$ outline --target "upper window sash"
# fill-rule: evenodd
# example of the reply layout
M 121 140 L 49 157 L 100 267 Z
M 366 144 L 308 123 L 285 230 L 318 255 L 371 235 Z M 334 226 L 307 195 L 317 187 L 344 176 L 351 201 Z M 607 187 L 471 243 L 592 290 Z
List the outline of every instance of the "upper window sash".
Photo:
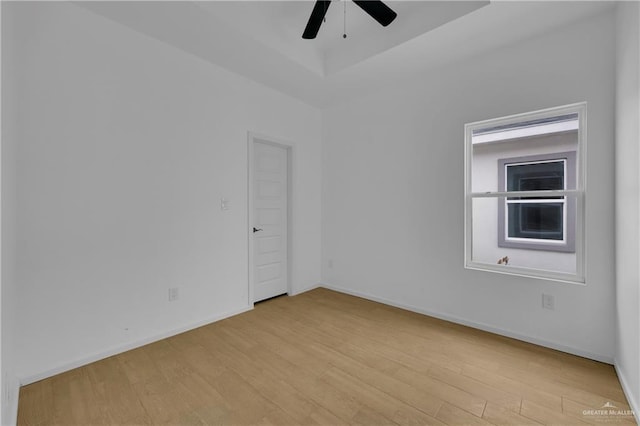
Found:
M 534 120 L 539 120 L 552 119 L 556 117 L 570 115 L 576 115 L 575 124 L 578 134 L 578 139 L 582 141 L 586 140 L 586 131 L 587 127 L 586 118 L 586 104 L 585 102 L 552 108 L 529 113 L 523 113 L 504 117 L 465 124 L 465 193 L 474 197 L 487 192 L 472 192 L 472 182 L 471 163 L 473 152 L 473 145 L 481 143 L 477 137 L 481 135 L 480 129 L 494 128 L 502 126 L 510 126 L 525 122 L 530 122 Z M 579 146 L 576 159 L 577 163 L 576 178 L 576 189 L 581 191 L 585 190 L 584 167 L 581 165 L 585 158 L 583 153 L 584 149 L 581 142 Z M 500 192 L 489 192 L 499 196 Z M 474 131 L 476 139 L 474 144 Z

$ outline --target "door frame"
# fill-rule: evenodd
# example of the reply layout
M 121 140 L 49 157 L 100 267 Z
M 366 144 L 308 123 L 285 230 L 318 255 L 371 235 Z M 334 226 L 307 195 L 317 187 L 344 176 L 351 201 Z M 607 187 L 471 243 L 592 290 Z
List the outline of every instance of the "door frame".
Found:
M 248 158 L 247 165 L 248 205 L 247 226 L 248 256 L 248 305 L 254 307 L 254 241 L 252 229 L 255 218 L 253 205 L 254 195 L 254 170 L 255 160 L 254 148 L 256 142 L 281 148 L 285 150 L 287 157 L 287 254 L 287 295 L 292 294 L 293 249 L 293 222 L 294 218 L 293 209 L 294 201 L 293 197 L 294 165 L 295 148 L 292 143 L 265 135 L 249 131 L 247 139 L 247 148 Z

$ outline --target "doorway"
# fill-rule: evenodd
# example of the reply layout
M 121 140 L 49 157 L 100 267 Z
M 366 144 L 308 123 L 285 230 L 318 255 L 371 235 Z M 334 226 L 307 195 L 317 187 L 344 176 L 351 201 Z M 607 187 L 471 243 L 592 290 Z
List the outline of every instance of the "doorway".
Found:
M 249 300 L 250 304 L 290 292 L 289 278 L 290 274 L 290 229 L 291 147 L 268 139 L 249 134 Z

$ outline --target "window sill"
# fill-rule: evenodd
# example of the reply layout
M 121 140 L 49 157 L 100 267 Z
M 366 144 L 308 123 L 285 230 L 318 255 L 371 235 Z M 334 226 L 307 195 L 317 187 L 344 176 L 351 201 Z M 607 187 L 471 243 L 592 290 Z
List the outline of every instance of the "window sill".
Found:
M 496 265 L 478 262 L 467 262 L 465 265 L 465 269 L 484 271 L 527 278 L 539 279 L 540 280 L 562 282 L 577 285 L 586 285 L 585 277 L 576 274 L 548 271 L 541 270 L 508 265 Z

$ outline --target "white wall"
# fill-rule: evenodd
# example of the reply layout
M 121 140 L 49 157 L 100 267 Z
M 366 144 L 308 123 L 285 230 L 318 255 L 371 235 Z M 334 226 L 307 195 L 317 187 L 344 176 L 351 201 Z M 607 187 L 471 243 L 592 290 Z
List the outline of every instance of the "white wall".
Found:
M 14 72 L 3 76 L 3 88 L 11 87 L 9 115 L 17 120 L 11 144 L 3 126 L 2 169 L 2 369 L 28 381 L 150 338 L 246 308 L 247 289 L 246 130 L 295 142 L 298 162 L 294 200 L 295 292 L 313 286 L 320 277 L 320 158 L 324 156 L 322 280 L 331 286 L 609 361 L 615 356 L 638 406 L 638 328 L 627 319 L 637 316 L 637 238 L 616 242 L 632 260 L 617 259 L 619 314 L 614 322 L 613 156 L 614 30 L 611 16 L 599 17 L 423 76 L 418 80 L 393 83 L 385 90 L 324 112 L 324 153 L 320 148 L 321 117 L 317 110 L 67 3 L 3 4 L 3 22 L 13 22 L 10 30 L 3 27 L 3 60 L 9 47 Z M 585 100 L 588 104 L 587 286 L 580 286 L 463 270 L 463 123 Z M 638 203 L 637 145 L 637 121 L 619 111 L 637 80 L 626 65 L 634 42 L 627 35 L 637 30 L 637 18 L 625 10 L 618 16 L 618 97 L 617 148 L 633 151 L 630 161 L 617 154 L 618 179 L 633 177 L 630 190 L 618 187 L 618 221 L 622 199 L 636 205 L 623 216 L 637 229 Z M 7 364 L 5 354 L 18 325 L 16 365 Z M 541 310 L 541 292 L 556 296 L 556 311 Z M 18 269 L 11 273 L 11 239 L 18 235 Z M 180 300 L 169 304 L 166 299 L 168 286 L 180 286 Z M 218 200 L 223 196 L 231 200 L 231 210 L 221 213 Z M 20 313 L 17 320 L 10 320 L 8 305 Z M 620 280 L 621 271 L 630 273 L 626 284 Z M 617 351 L 614 342 L 616 321 L 619 329 Z
M 640 84 L 639 80 L 640 68 L 640 44 L 639 40 L 640 8 L 638 2 L 624 2 L 617 5 L 616 27 L 617 31 L 616 82 L 616 123 L 615 163 L 616 197 L 615 203 L 616 215 L 616 271 L 617 293 L 616 328 L 617 332 L 616 363 L 618 373 L 628 398 L 637 417 L 640 413 L 640 293 L 638 288 L 640 284 L 640 177 L 638 166 L 640 159 L 639 141 L 640 137 Z
M 295 263 L 292 279 L 295 293 L 317 285 L 320 279 L 321 119 L 320 111 L 69 3 L 9 3 L 4 12 L 14 24 L 11 33 L 3 34 L 15 48 L 15 115 L 18 119 L 17 179 L 18 291 L 18 375 L 27 382 L 149 340 L 244 310 L 248 307 L 247 134 L 249 130 L 295 144 L 293 206 Z M 168 303 L 168 287 L 179 287 L 180 300 Z M 229 211 L 220 211 L 221 196 L 229 200 Z
M 2 136 L 0 171 L 1 193 L 1 254 L 0 267 L 1 271 L 0 284 L 0 322 L 1 326 L 0 381 L 1 385 L 0 424 L 5 425 L 15 424 L 17 415 L 18 387 L 18 379 L 16 375 L 16 367 L 17 357 L 15 352 L 17 327 L 16 314 L 17 292 L 15 247 L 16 239 L 16 166 L 15 118 L 11 106 L 14 102 L 14 92 L 11 83 L 17 76 L 13 59 L 15 52 L 3 36 L 2 41 L 2 115 L 1 122 Z M 0 3 L 1 26 L 3 31 L 12 31 L 14 23 L 3 12 L 7 3 Z
M 414 80 L 393 82 L 383 90 L 326 110 L 324 115 L 323 142 L 323 282 L 332 287 L 434 315 L 459 321 L 609 362 L 614 358 L 615 324 L 613 189 L 614 28 L 611 12 L 517 44 L 425 74 Z M 465 123 L 582 101 L 588 101 L 587 197 L 587 282 L 585 286 L 463 269 L 463 168 Z M 555 295 L 555 310 L 542 310 L 541 293 Z
M 498 202 L 504 202 L 498 199 L 484 198 L 474 200 L 473 214 L 472 256 L 474 261 L 492 264 L 496 264 L 498 259 L 509 256 L 509 265 L 576 274 L 576 254 L 553 251 L 498 247 Z M 472 173 L 473 192 L 504 191 L 504 188 L 498 188 L 498 160 L 506 158 L 512 158 L 572 151 L 577 151 L 577 132 L 565 133 L 518 139 L 496 143 L 474 144 L 473 148 Z

